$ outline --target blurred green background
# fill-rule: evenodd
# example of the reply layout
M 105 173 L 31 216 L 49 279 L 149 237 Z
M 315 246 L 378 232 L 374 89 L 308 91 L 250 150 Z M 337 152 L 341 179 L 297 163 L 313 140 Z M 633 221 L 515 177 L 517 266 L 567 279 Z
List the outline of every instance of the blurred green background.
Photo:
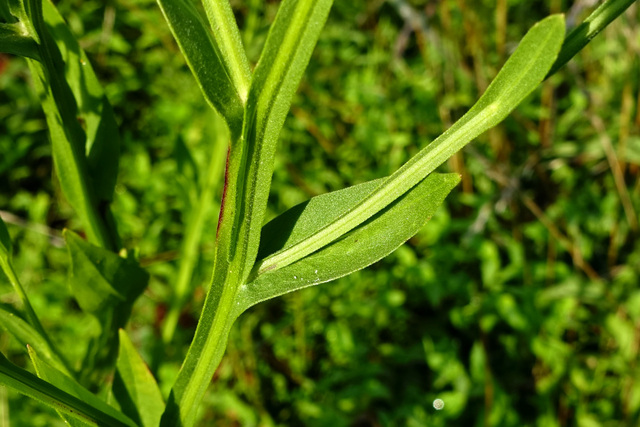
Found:
M 199 426 L 635 426 L 640 424 L 640 245 L 638 223 L 640 208 L 640 34 L 636 4 L 523 103 L 502 125 L 485 134 L 440 169 L 461 173 L 462 181 L 424 230 L 386 259 L 349 277 L 260 304 L 241 316 L 232 331 L 228 349 L 201 409 Z M 529 27 L 550 13 L 565 12 L 571 26 L 589 14 L 588 1 L 454 0 L 337 0 L 294 102 L 281 137 L 269 207 L 269 218 L 312 196 L 390 174 L 459 118 L 483 91 Z M 152 277 L 149 288 L 135 305 L 129 331 L 167 394 L 193 334 L 210 275 L 218 205 L 212 204 L 193 283 L 193 299 L 181 315 L 179 331 L 171 347 L 159 344 L 159 333 L 177 271 L 180 243 L 198 194 L 196 184 L 212 165 L 220 166 L 224 159 L 214 154 L 215 123 L 155 3 L 150 0 L 61 0 L 56 3 L 92 61 L 119 119 L 123 145 L 114 211 L 125 246 L 137 248 Z M 78 309 L 66 286 L 68 258 L 59 233 L 65 227 L 81 230 L 54 177 L 45 121 L 23 59 L 0 55 L 0 209 L 16 245 L 16 269 L 44 325 L 73 360 L 80 360 L 96 325 Z M 255 64 L 278 6 L 278 1 L 232 1 L 251 62 Z M 0 426 L 62 426 L 54 411 L 0 387 Z M 25 350 L 5 333 L 0 334 L 0 350 L 20 366 L 29 366 Z M 0 304 L 18 303 L 5 278 L 0 277 Z M 445 409 L 435 411 L 434 399 L 444 399 Z

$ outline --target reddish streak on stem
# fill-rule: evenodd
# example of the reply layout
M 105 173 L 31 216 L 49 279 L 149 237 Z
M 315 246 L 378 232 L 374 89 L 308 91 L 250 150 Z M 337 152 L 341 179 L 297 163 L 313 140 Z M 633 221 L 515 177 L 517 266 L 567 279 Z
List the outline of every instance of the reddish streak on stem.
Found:
M 225 175 L 223 191 L 220 210 L 219 218 L 217 226 L 216 237 L 218 237 L 218 235 L 224 214 L 225 204 L 227 193 L 228 184 L 229 176 L 229 168 L 230 146 L 227 151 L 225 171 Z

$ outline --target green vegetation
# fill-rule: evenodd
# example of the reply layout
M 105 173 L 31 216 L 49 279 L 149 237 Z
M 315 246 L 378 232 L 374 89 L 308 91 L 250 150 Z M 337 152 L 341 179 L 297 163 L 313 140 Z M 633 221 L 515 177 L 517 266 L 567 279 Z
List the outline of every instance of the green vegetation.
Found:
M 0 85 L 0 268 L 0 324 L 7 333 L 0 336 L 0 386 L 0 426 L 81 425 L 410 425 L 564 426 L 635 425 L 640 421 L 639 351 L 640 347 L 640 245 L 637 240 L 640 205 L 640 134 L 637 5 L 628 0 L 610 0 L 592 10 L 554 0 L 548 3 L 395 0 L 386 2 L 310 0 L 228 2 L 221 0 L 96 1 L 0 0 L 0 53 Z

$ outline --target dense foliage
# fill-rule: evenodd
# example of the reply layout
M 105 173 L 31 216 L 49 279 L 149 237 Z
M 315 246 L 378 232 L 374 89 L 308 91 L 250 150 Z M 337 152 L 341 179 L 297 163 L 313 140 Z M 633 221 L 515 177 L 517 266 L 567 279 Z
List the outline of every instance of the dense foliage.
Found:
M 640 38 L 637 3 L 522 104 L 505 122 L 485 134 L 440 169 L 460 173 L 463 179 L 425 229 L 385 260 L 335 282 L 259 304 L 240 317 L 232 329 L 229 346 L 200 412 L 200 425 L 359 425 L 632 426 L 640 422 L 640 313 L 638 215 L 640 211 Z M 315 195 L 389 175 L 459 118 L 477 99 L 529 27 L 550 13 L 566 12 L 569 25 L 579 22 L 591 10 L 564 2 L 485 1 L 336 1 L 281 133 L 269 206 L 270 218 Z M 190 342 L 210 278 L 224 158 L 217 136 L 222 126 L 204 100 L 153 0 L 113 2 L 62 0 L 56 4 L 86 50 L 120 122 L 122 153 L 113 209 L 126 247 L 138 247 L 142 262 L 151 275 L 149 287 L 135 305 L 128 331 L 167 394 Z M 61 347 L 78 361 L 86 350 L 78 344 L 95 332 L 96 325 L 81 311 L 67 290 L 68 257 L 60 233 L 63 227 L 81 229 L 52 176 L 51 150 L 43 117 L 24 60 L 2 54 L 0 64 L 0 209 L 15 245 L 15 266 L 44 325 Z M 210 186 L 212 197 L 200 250 L 194 255 L 196 287 L 171 344 L 159 340 L 179 267 L 182 238 L 195 215 L 195 202 Z M 279 3 L 252 0 L 233 4 L 250 60 L 254 65 Z M 48 426 L 62 423 L 53 411 L 0 387 L 0 425 Z M 21 346 L 4 333 L 0 337 L 0 350 L 18 365 L 29 366 Z M 0 277 L 0 303 L 11 304 L 16 299 L 4 277 Z M 431 406 L 435 398 L 444 399 L 444 409 L 437 411 Z

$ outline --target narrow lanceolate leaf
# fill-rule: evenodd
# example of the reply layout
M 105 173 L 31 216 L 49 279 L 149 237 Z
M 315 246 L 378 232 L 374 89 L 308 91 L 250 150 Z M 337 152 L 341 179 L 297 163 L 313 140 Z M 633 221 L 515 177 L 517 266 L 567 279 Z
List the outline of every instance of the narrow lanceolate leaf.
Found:
M 251 71 L 249 63 L 242 41 L 235 17 L 228 0 L 203 0 L 204 8 L 212 30 L 213 37 L 216 43 L 214 45 L 229 77 L 233 84 L 237 89 L 238 94 L 242 101 L 246 103 L 251 77 Z
M 238 137 L 241 131 L 243 114 L 250 78 L 250 71 L 247 60 L 243 57 L 244 51 L 240 52 L 241 46 L 235 43 L 235 35 L 225 33 L 230 27 L 227 17 L 223 16 L 220 21 L 226 25 L 213 29 L 214 37 L 211 31 L 191 0 L 157 0 L 168 24 L 183 54 L 207 101 L 214 108 L 224 117 L 228 124 L 234 139 Z M 226 16 L 226 11 L 221 14 Z
M 28 345 L 32 347 L 49 363 L 53 366 L 69 375 L 71 374 L 68 369 L 65 363 L 61 358 L 51 347 L 50 343 L 32 326 L 7 307 L 0 305 L 0 326 L 17 339 L 22 344 L 26 346 Z
M 548 75 L 549 76 L 554 74 L 593 39 L 599 33 L 615 19 L 637 0 L 606 0 L 578 26 L 568 35 L 563 44 L 560 52 Z
M 9 387 L 18 392 L 41 402 L 72 418 L 93 426 L 125 426 L 136 427 L 133 422 L 112 408 L 104 411 L 102 405 L 96 406 L 91 401 L 68 392 L 57 387 L 39 378 L 27 371 L 14 365 L 6 359 L 4 355 L 0 352 L 0 384 Z
M 84 51 L 80 47 L 77 41 L 55 7 L 50 0 L 44 0 L 43 5 L 43 12 L 44 20 L 60 52 L 65 65 L 65 77 L 77 103 L 77 120 L 81 122 L 86 136 L 84 146 L 92 188 L 95 192 L 98 202 L 111 202 L 117 178 L 120 148 L 119 131 L 111 106 Z
M 135 348 L 124 330 L 120 330 L 120 347 L 113 387 L 113 394 L 123 412 L 139 425 L 145 427 L 158 427 L 164 408 L 164 403 L 161 393 L 153 376 Z
M 556 58 L 561 46 L 564 34 L 564 18 L 560 15 L 553 15 L 539 22 L 527 33 L 514 53 L 476 104 L 459 120 L 449 129 L 410 160 L 386 180 L 367 198 L 332 223 L 308 238 L 261 261 L 256 267 L 258 274 L 286 266 L 312 253 L 333 241 L 374 215 L 418 183 L 450 157 L 482 133 L 504 120 L 513 109 L 542 82 Z
M 86 389 L 74 380 L 48 364 L 39 357 L 32 347 L 28 348 L 31 360 L 34 365 L 38 377 L 74 397 L 80 400 L 95 411 L 108 416 L 113 425 L 131 426 L 136 426 L 136 423 L 125 415 L 109 405 Z M 57 408 L 56 409 L 63 419 L 68 422 L 75 417 Z M 95 420 L 97 425 L 112 425 L 112 424 L 102 424 L 107 421 L 105 420 Z M 88 420 L 82 419 L 80 420 L 85 422 Z
M 30 58 L 37 60 L 40 58 L 37 43 L 26 32 L 24 26 L 19 23 L 14 23 L 10 24 L 4 23 L 0 23 L 0 52 L 7 53 Z
M 259 245 L 260 229 L 262 225 L 270 187 L 274 158 L 279 134 L 289 110 L 291 100 L 296 91 L 332 5 L 332 0 L 285 0 L 281 5 L 275 20 L 271 28 L 252 80 L 246 112 L 243 133 L 244 138 L 243 157 L 244 162 L 238 176 L 241 180 L 235 188 L 242 201 L 241 208 L 236 210 L 236 237 L 232 241 L 240 241 L 240 247 L 243 252 L 240 256 L 242 263 L 236 267 L 241 269 L 241 279 L 245 279 L 256 258 Z
M 430 219 L 449 193 L 460 181 L 458 174 L 431 174 L 420 183 L 400 197 L 380 212 L 339 239 L 316 252 L 286 267 L 260 275 L 255 280 L 240 288 L 235 313 L 236 317 L 249 307 L 259 302 L 293 291 L 333 280 L 361 269 L 381 259 L 393 251 L 418 232 Z M 264 236 L 275 235 L 279 232 L 291 236 L 294 242 L 297 236 L 303 236 L 321 221 L 324 214 L 331 216 L 336 213 L 332 202 L 342 203 L 351 196 L 357 200 L 364 190 L 372 187 L 371 182 L 362 185 L 321 196 L 301 205 L 293 208 L 266 225 L 264 229 Z
M 78 104 L 65 78 L 65 64 L 59 49 L 45 22 L 42 9 L 43 5 L 42 0 L 24 0 L 26 10 L 20 18 L 22 23 L 31 29 L 31 36 L 39 42 L 40 62 L 28 59 L 28 64 L 33 76 L 33 83 L 41 98 L 51 138 L 54 163 L 63 193 L 82 221 L 89 239 L 97 245 L 114 250 L 117 246 L 114 231 L 110 229 L 100 207 L 100 197 L 93 185 L 86 156 L 86 135 L 78 119 Z M 46 1 L 45 8 L 53 7 Z

